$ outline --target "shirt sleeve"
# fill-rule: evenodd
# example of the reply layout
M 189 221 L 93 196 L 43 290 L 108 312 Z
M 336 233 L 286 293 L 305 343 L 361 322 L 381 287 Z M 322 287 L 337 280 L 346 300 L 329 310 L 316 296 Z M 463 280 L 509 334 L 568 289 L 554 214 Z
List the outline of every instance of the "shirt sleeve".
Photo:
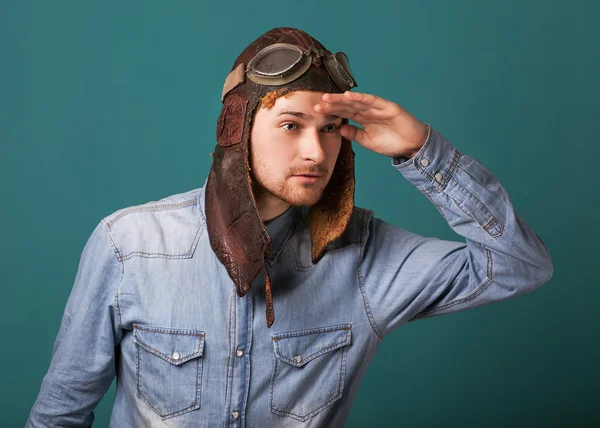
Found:
M 81 256 L 73 287 L 66 306 L 57 337 L 54 344 L 50 366 L 43 380 L 39 394 L 31 410 L 26 427 L 90 427 L 94 418 L 93 411 L 109 387 L 115 375 L 115 348 L 121 339 L 121 328 L 116 297 L 116 290 L 123 273 L 122 264 L 119 260 L 107 228 L 100 222 L 89 237 Z
M 410 182 L 433 203 L 452 229 L 464 237 L 466 242 L 450 241 L 417 235 L 373 217 L 373 212 L 369 210 L 364 225 L 358 269 L 359 284 L 365 298 L 366 311 L 373 328 L 382 339 L 388 332 L 405 322 L 464 310 L 507 299 L 533 290 L 549 281 L 553 273 L 551 257 L 543 241 L 515 211 L 507 192 L 491 172 L 475 159 L 461 153 L 438 132 L 427 123 L 429 130 L 426 142 L 412 158 L 392 157 L 392 165 Z

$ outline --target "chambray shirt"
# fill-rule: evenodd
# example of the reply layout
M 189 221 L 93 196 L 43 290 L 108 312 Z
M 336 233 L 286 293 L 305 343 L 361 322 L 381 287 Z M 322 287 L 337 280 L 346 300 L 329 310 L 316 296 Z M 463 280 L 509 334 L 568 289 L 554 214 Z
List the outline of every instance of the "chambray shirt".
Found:
M 465 310 L 527 293 L 549 281 L 554 270 L 546 245 L 515 211 L 503 186 L 479 161 L 461 153 L 430 125 L 427 141 L 413 158 L 391 158 L 391 164 L 435 205 L 450 227 L 465 238 L 465 243 L 417 235 L 376 218 L 370 210 L 355 207 L 347 231 L 330 245 L 318 264 L 311 264 L 308 207 L 292 207 L 266 225 L 273 247 L 267 266 L 273 282 L 275 321 L 271 328 L 266 327 L 264 274 L 258 275 L 248 295 L 237 297 L 233 283 L 211 249 L 206 227 L 204 187 L 117 211 L 101 219 L 84 247 L 75 280 L 54 346 L 51 362 L 26 427 L 90 426 L 95 408 L 116 375 L 117 383 L 110 427 L 343 427 L 362 378 L 385 335 L 409 321 Z

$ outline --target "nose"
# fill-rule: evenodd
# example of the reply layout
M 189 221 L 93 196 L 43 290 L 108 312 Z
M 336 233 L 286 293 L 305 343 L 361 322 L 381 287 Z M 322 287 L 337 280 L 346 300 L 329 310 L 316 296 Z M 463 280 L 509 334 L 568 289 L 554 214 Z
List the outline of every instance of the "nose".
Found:
M 322 145 L 321 139 L 318 130 L 307 130 L 304 134 L 300 142 L 299 152 L 303 160 L 308 160 L 318 164 L 322 163 L 325 159 L 325 154 Z

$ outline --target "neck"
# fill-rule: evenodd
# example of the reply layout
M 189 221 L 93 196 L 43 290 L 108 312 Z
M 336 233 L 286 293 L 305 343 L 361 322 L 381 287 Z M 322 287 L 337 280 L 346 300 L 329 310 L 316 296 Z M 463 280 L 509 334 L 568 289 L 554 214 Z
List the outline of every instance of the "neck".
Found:
M 290 206 L 290 204 L 276 197 L 263 189 L 256 188 L 258 187 L 253 185 L 255 199 L 260 217 L 265 224 L 283 214 Z

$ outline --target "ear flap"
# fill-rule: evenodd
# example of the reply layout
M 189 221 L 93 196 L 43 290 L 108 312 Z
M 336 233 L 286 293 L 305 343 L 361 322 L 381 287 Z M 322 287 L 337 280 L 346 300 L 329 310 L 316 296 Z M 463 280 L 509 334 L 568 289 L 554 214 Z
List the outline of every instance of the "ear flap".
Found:
M 248 100 L 240 95 L 234 94 L 230 94 L 226 99 L 224 105 L 221 110 L 217 123 L 217 140 L 220 146 L 228 147 L 240 143 L 242 136 L 246 111 Z
M 354 175 L 354 153 L 351 140 L 342 137 L 342 143 L 339 155 L 330 181 L 326 187 L 320 201 L 311 209 L 310 220 L 310 233 L 312 245 L 311 254 L 313 263 L 317 263 L 328 245 L 342 235 L 349 221 L 353 211 L 354 203 L 355 180 Z M 348 123 L 346 118 L 342 123 Z

